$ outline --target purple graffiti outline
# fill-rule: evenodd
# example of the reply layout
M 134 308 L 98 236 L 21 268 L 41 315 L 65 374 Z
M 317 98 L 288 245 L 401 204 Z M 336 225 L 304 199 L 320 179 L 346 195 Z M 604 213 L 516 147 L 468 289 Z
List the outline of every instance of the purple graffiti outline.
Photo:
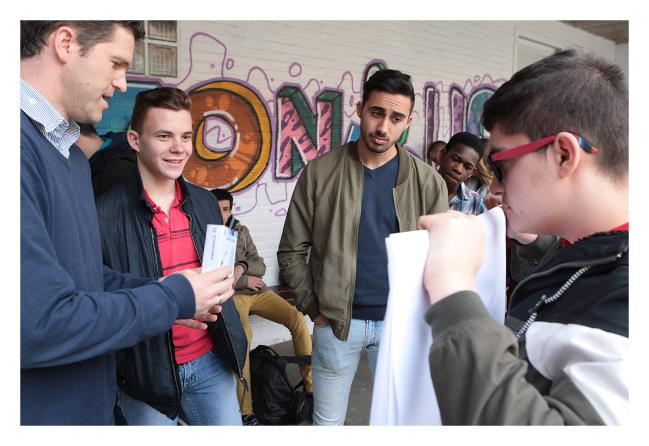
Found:
M 259 202 L 259 198 L 260 190 L 263 187 L 267 202 L 271 205 L 275 205 L 279 203 L 285 202 L 289 200 L 288 189 L 288 184 L 285 182 L 275 184 L 282 184 L 284 187 L 284 197 L 277 200 L 273 201 L 268 191 L 268 182 L 256 182 L 255 196 L 255 200 L 252 206 L 248 209 L 240 212 L 236 211 L 236 216 L 243 215 L 247 214 L 255 210 Z M 240 193 L 236 193 L 233 195 L 237 195 Z M 244 191 L 239 192 L 243 193 Z
M 217 153 L 230 152 L 231 149 L 226 150 L 217 148 L 214 150 L 208 145 L 206 141 L 209 136 L 216 131 L 216 145 L 219 146 L 229 142 L 229 145 L 232 146 L 235 138 L 234 134 L 235 132 L 233 126 L 221 117 L 210 116 L 206 121 L 207 124 L 214 120 L 214 123 L 210 126 L 205 125 L 205 128 L 203 136 L 203 144 L 211 151 Z M 222 127 L 224 126 L 230 129 L 232 134 L 221 139 Z
M 292 62 L 294 63 L 291 63 L 288 69 L 288 74 L 292 77 L 294 78 L 300 76 L 302 73 L 303 69 L 301 64 L 297 62 Z M 297 67 L 299 70 L 300 71 L 295 74 L 293 74 L 292 69 L 293 71 L 293 67 Z
M 174 85 L 177 86 L 181 84 L 191 75 L 193 68 L 193 53 L 192 49 L 195 37 L 202 36 L 214 41 L 223 47 L 224 52 L 223 57 L 221 63 L 221 76 L 224 77 L 224 71 L 225 65 L 227 58 L 227 46 L 222 42 L 211 34 L 204 32 L 196 32 L 190 37 L 189 44 L 189 65 L 186 76 Z
M 425 145 L 439 138 L 439 132 L 441 120 L 440 104 L 441 90 L 438 86 L 443 83 L 440 81 L 436 83 L 428 82 L 424 83 L 424 93 L 425 97 L 423 98 L 425 123 L 424 130 L 424 135 Z M 433 104 L 429 104 L 430 89 L 433 91 Z M 428 122 L 429 117 L 428 114 L 430 108 L 433 120 L 432 124 Z M 431 129 L 431 125 L 435 135 L 430 135 Z
M 495 90 L 498 88 L 497 82 L 504 83 L 507 79 L 500 79 L 494 80 L 489 74 L 485 74 L 481 77 L 477 75 L 467 79 L 462 86 L 456 82 L 452 82 L 446 92 L 448 95 L 450 119 L 450 132 L 453 133 L 459 131 L 464 128 L 464 124 L 467 120 L 468 108 L 468 103 L 470 99 L 476 91 L 488 88 Z M 463 102 L 462 117 L 456 116 L 455 112 L 454 101 L 459 95 L 464 98 Z M 456 126 L 455 118 L 459 118 L 460 120 L 458 129 Z

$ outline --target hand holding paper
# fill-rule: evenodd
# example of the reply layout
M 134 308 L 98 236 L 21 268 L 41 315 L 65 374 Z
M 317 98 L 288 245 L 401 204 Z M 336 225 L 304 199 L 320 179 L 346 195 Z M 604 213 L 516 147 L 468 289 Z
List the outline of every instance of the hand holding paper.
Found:
M 429 231 L 430 246 L 434 248 L 429 251 L 424 271 L 424 286 L 432 304 L 454 293 L 465 290 L 476 291 L 475 277 L 482 263 L 484 256 L 485 234 L 484 226 L 476 217 L 453 211 L 449 211 L 445 213 L 424 216 L 419 219 L 418 226 Z
M 192 288 L 195 300 L 195 313 L 193 319 L 177 319 L 176 324 L 198 329 L 203 329 L 207 328 L 206 322 L 214 322 L 217 318 L 216 313 L 220 312 L 222 304 L 234 294 L 233 286 L 234 280 L 233 275 L 236 252 L 237 233 L 222 225 L 207 225 L 205 245 L 201 272 L 197 269 L 187 269 L 178 273 L 186 277 Z
M 432 333 L 423 316 L 432 301 L 437 301 L 456 291 L 472 289 L 477 291 L 493 319 L 503 323 L 505 311 L 505 217 L 499 206 L 474 218 L 451 212 L 422 218 L 419 226 L 429 230 L 392 234 L 386 240 L 390 289 L 375 375 L 370 418 L 370 425 L 440 425 L 441 418 L 429 370 L 428 353 L 432 340 Z
M 179 273 L 186 277 L 192 287 L 196 305 L 194 319 L 201 320 L 205 320 L 205 313 L 211 312 L 214 307 L 221 304 L 231 297 L 234 293 L 233 287 L 233 278 L 228 276 L 232 274 L 229 266 L 225 266 L 212 271 L 199 273 L 193 270 L 184 270 Z
M 223 266 L 230 266 L 229 278 L 234 274 L 238 233 L 224 225 L 207 225 L 206 236 L 202 265 L 202 271 L 207 272 Z

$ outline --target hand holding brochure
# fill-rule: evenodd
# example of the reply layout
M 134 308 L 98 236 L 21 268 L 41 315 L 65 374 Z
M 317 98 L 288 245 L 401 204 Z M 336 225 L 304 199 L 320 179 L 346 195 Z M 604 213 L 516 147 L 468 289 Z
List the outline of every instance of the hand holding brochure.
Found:
M 228 277 L 233 276 L 236 257 L 236 251 L 238 232 L 231 229 L 223 225 L 214 225 L 207 225 L 205 245 L 204 249 L 202 267 L 202 272 L 208 272 L 223 266 L 231 266 L 231 271 Z

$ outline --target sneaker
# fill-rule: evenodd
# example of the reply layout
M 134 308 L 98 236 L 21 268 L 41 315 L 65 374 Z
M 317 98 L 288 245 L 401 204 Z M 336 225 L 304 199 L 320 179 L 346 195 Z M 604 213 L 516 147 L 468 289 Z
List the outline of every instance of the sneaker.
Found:
M 245 426 L 255 426 L 262 425 L 261 420 L 254 414 L 251 414 L 247 415 L 242 415 L 242 424 Z

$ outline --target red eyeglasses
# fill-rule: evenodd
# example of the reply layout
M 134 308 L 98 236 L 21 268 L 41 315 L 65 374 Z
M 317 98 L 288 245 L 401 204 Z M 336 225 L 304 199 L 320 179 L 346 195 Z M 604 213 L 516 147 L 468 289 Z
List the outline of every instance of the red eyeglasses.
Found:
M 539 139 L 523 145 L 495 153 L 487 157 L 490 166 L 496 178 L 499 182 L 503 182 L 503 175 L 499 165 L 499 162 L 512 158 L 536 151 L 550 144 L 556 139 L 556 135 L 552 135 L 544 138 Z M 597 153 L 598 149 L 589 143 L 579 135 L 573 134 L 578 140 L 579 146 L 588 153 Z

